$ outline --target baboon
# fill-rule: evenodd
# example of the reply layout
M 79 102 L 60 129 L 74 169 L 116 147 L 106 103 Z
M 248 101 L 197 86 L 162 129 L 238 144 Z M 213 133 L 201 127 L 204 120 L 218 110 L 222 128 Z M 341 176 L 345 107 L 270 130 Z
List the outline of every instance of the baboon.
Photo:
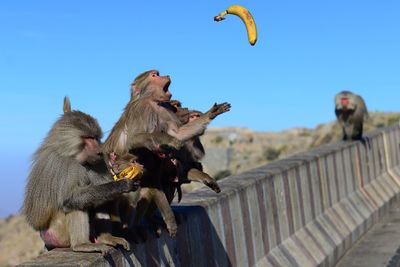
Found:
M 101 129 L 96 119 L 80 111 L 71 111 L 70 103 L 68 98 L 64 98 L 64 114 L 54 123 L 47 136 L 34 155 L 32 168 L 28 178 L 22 210 L 26 217 L 27 222 L 36 230 L 40 231 L 40 235 L 48 249 L 59 247 L 70 247 L 74 251 L 107 253 L 111 246 L 122 245 L 125 249 L 129 249 L 129 243 L 123 238 L 113 236 L 109 233 L 98 233 L 92 223 L 96 209 L 102 205 L 116 198 L 123 193 L 137 190 L 138 184 L 129 180 L 113 181 L 111 176 L 106 167 L 101 154 L 100 139 L 102 135 Z M 92 244 L 91 240 L 97 242 Z
M 172 111 L 174 111 L 180 120 L 182 124 L 185 124 L 189 122 L 190 117 L 190 112 L 188 108 L 183 108 L 181 102 L 178 100 L 171 100 L 170 103 L 175 109 L 175 112 L 172 108 Z
M 203 134 L 208 124 L 217 116 L 225 112 L 229 111 L 230 107 L 229 103 L 214 104 L 212 108 L 202 116 L 193 122 L 183 125 L 175 113 L 163 107 L 162 103 L 170 100 L 172 95 L 169 91 L 171 80 L 169 76 L 160 76 L 158 71 L 154 70 L 150 70 L 143 73 L 136 77 L 132 85 L 132 94 L 131 98 L 119 120 L 116 124 L 104 144 L 112 151 L 126 148 L 127 140 L 134 139 L 136 134 L 141 133 L 165 133 L 183 142 L 185 142 L 196 136 Z M 145 172 L 141 180 L 140 198 L 137 204 L 137 218 L 147 217 L 152 211 L 151 206 L 155 204 L 160 211 L 164 221 L 171 236 L 175 236 L 177 231 L 176 221 L 168 200 L 163 190 L 165 183 L 166 175 L 162 173 L 161 167 L 166 160 L 170 162 L 170 159 L 160 158 L 154 151 L 142 149 L 132 149 L 131 153 L 138 156 L 138 161 L 149 172 Z
M 339 123 L 342 127 L 343 133 L 343 140 L 361 140 L 363 132 L 363 126 L 364 120 L 368 118 L 368 113 L 366 105 L 362 97 L 353 93 L 349 91 L 342 91 L 335 96 L 335 112 L 337 119 Z
M 180 171 L 178 171 L 178 175 L 180 175 L 179 180 L 180 183 L 186 183 L 192 181 L 200 182 L 205 184 L 213 190 L 218 193 L 221 191 L 215 179 L 203 171 L 203 167 L 200 161 L 204 156 L 205 152 L 199 136 L 196 136 L 186 142 L 184 147 L 180 151 L 178 154 L 179 165 Z M 189 123 L 201 117 L 203 113 L 199 111 L 195 110 L 189 110 L 186 108 L 182 108 L 181 104 L 178 100 L 174 100 L 169 103 L 175 108 L 176 112 L 175 112 L 178 117 L 183 124 Z M 178 189 L 178 202 L 181 198 L 181 194 L 179 186 Z M 163 106 L 174 111 L 171 107 L 166 104 Z
M 186 153 L 183 155 L 183 159 L 186 163 L 187 173 L 187 178 L 192 181 L 202 182 L 213 190 L 218 193 L 221 191 L 215 179 L 203 171 L 203 167 L 200 161 L 204 156 L 205 154 L 204 148 L 200 140 L 199 136 L 197 136 L 192 139 L 188 141 L 186 146 L 181 149 Z M 194 110 L 189 111 L 189 118 L 188 123 L 189 123 L 201 117 L 202 112 Z

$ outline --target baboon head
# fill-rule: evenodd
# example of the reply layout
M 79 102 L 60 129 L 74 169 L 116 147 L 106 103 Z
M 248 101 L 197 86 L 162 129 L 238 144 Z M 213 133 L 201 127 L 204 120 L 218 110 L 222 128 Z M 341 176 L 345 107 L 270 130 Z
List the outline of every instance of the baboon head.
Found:
M 169 101 L 173 95 L 169 91 L 169 87 L 171 83 L 171 80 L 169 76 L 160 76 L 158 70 L 151 70 L 143 73 L 136 77 L 131 86 L 131 91 L 132 99 L 139 95 L 145 96 L 149 96 L 153 100 L 162 102 L 163 101 Z

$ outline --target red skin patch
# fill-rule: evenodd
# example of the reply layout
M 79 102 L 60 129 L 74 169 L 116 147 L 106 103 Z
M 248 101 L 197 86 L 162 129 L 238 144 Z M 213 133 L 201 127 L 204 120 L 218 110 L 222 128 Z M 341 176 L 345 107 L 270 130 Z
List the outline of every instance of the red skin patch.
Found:
M 49 230 L 43 230 L 41 231 L 40 232 L 40 236 L 44 242 L 47 248 L 64 248 L 67 246 L 62 245 L 55 234 L 50 232 Z M 95 237 L 91 235 L 89 238 L 91 242 L 96 244 L 100 243 Z
M 41 231 L 40 232 L 40 236 L 44 242 L 47 247 L 60 248 L 64 247 L 59 241 L 57 237 L 52 233 L 48 230 L 43 230 Z
M 341 105 L 346 106 L 349 104 L 349 99 L 347 98 L 341 98 Z

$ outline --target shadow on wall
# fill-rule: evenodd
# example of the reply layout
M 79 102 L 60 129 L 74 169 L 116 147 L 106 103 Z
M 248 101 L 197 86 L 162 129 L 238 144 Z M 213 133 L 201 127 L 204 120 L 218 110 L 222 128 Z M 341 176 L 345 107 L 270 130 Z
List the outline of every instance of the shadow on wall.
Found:
M 197 205 L 189 205 L 185 206 L 174 206 L 173 208 L 178 224 L 178 236 L 174 239 L 170 237 L 164 228 L 162 234 L 158 239 L 155 235 L 148 235 L 146 242 L 137 244 L 131 244 L 131 251 L 126 251 L 122 249 L 111 249 L 110 253 L 104 257 L 99 253 L 91 253 L 73 252 L 69 249 L 55 249 L 41 255 L 37 258 L 31 261 L 18 265 L 19 266 L 186 266 L 233 266 L 224 247 L 204 207 Z
M 153 235 L 149 236 L 145 243 L 133 244 L 133 249 L 129 252 L 123 252 L 125 265 L 132 266 L 161 266 L 159 265 L 173 266 L 232 266 L 227 253 L 204 207 L 198 205 L 194 206 L 174 206 L 173 208 L 178 224 L 178 233 L 175 239 L 169 237 L 165 229 L 159 239 Z M 120 259 L 116 259 L 111 255 L 105 258 L 111 266 L 119 266 Z
M 104 257 L 98 253 L 83 253 L 73 252 L 69 249 L 55 249 L 40 256 L 32 261 L 24 263 L 18 266 L 145 266 L 232 266 L 227 253 L 204 207 L 197 205 L 188 205 L 184 206 L 174 206 L 173 208 L 178 224 L 178 233 L 175 239 L 170 238 L 165 228 L 162 234 L 159 238 L 149 234 L 146 242 L 137 244 L 131 244 L 131 251 L 126 251 L 122 249 L 112 249 L 110 253 Z

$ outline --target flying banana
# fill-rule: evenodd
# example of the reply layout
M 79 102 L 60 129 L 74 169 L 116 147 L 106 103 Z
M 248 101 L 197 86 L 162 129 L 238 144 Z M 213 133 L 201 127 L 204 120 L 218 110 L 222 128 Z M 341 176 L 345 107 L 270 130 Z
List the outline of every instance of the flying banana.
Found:
M 220 21 L 225 19 L 224 16 L 228 14 L 231 14 L 239 16 L 244 23 L 246 27 L 248 36 L 249 43 L 253 46 L 256 43 L 257 39 L 257 34 L 256 25 L 252 15 L 251 14 L 247 9 L 242 6 L 238 5 L 233 5 L 229 7 L 228 8 L 228 9 L 220 13 L 216 16 L 214 18 L 215 21 Z

